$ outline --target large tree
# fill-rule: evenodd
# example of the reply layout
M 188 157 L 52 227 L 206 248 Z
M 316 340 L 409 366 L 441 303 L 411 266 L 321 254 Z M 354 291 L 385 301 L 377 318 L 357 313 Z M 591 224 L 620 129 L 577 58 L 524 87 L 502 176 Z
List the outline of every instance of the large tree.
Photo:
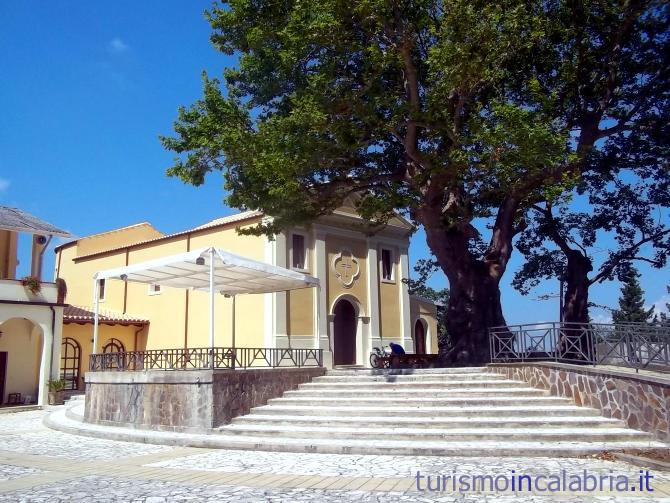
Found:
M 516 245 L 526 257 L 525 262 L 515 275 L 513 285 L 525 295 L 543 280 L 554 277 L 563 279 L 566 283 L 561 321 L 576 323 L 589 323 L 589 288 L 595 284 L 615 279 L 625 280 L 634 262 L 643 262 L 659 269 L 665 267 L 670 253 L 670 172 L 667 167 L 667 151 L 664 157 L 648 159 L 649 166 L 639 159 L 633 161 L 621 155 L 617 155 L 617 165 L 626 159 L 628 169 L 619 170 L 610 165 L 606 171 L 611 175 L 605 179 L 596 173 L 586 173 L 578 185 L 576 199 L 557 204 L 546 203 L 534 205 L 535 218 L 522 234 Z M 659 137 L 658 146 L 664 143 L 666 152 L 668 140 L 661 133 L 669 127 L 665 124 L 658 128 Z
M 450 283 L 448 330 L 453 340 L 449 360 L 468 364 L 488 360 L 488 327 L 506 324 L 501 309 L 499 284 L 511 256 L 514 237 L 524 229 L 527 209 L 570 190 L 586 168 L 595 145 L 618 133 L 649 112 L 658 85 L 667 83 L 667 5 L 663 2 L 468 1 L 389 1 L 287 0 L 280 2 L 231 1 L 208 12 L 214 45 L 226 54 L 239 54 L 239 67 L 225 70 L 225 94 L 218 80 L 204 76 L 204 97 L 189 108 L 180 109 L 175 138 L 163 138 L 164 146 L 180 154 L 169 173 L 198 186 L 212 170 L 224 170 L 230 206 L 260 208 L 275 218 L 255 231 L 268 233 L 330 213 L 351 193 L 361 194 L 359 210 L 373 226 L 382 225 L 393 211 L 402 211 L 426 231 L 427 243 Z

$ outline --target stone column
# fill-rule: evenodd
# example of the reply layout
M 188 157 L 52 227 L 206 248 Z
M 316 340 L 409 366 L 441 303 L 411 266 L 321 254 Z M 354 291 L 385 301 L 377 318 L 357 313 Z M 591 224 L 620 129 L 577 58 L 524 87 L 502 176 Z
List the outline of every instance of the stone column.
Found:
M 42 331 L 43 336 L 42 339 L 42 348 L 40 364 L 38 400 L 37 401 L 38 405 L 42 406 L 47 405 L 48 389 L 48 382 L 51 377 L 52 369 L 51 361 L 52 353 L 53 335 L 50 324 L 40 323 L 39 325 Z

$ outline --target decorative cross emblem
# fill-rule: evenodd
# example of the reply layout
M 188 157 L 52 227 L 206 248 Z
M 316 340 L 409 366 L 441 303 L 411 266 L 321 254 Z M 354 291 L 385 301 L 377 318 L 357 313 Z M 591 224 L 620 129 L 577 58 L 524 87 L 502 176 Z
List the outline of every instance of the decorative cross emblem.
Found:
M 346 287 L 350 287 L 354 282 L 360 273 L 360 268 L 358 260 L 354 256 L 350 249 L 343 248 L 335 257 L 332 264 L 332 268 L 341 284 Z

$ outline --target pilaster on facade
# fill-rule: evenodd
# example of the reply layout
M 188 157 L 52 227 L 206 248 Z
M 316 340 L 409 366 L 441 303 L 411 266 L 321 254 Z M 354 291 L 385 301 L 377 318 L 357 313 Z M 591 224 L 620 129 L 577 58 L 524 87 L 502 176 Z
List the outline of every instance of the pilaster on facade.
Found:
M 274 323 L 274 331 L 276 347 L 288 347 L 290 342 L 288 337 L 287 326 L 287 296 L 286 292 L 275 292 L 274 297 L 273 315 Z M 275 235 L 274 248 L 274 255 L 275 265 L 286 268 L 288 255 L 286 234 L 283 232 Z
M 320 283 L 319 287 L 314 290 L 314 301 L 315 311 L 314 315 L 315 331 L 315 347 L 326 350 L 330 350 L 328 327 L 327 286 L 328 264 L 325 242 L 326 236 L 323 232 L 315 229 L 314 238 L 314 272 Z
M 407 248 L 400 249 L 400 271 L 401 275 L 400 282 L 400 298 L 401 314 L 402 332 L 405 349 L 409 352 L 414 352 L 412 333 L 412 329 L 410 307 L 410 301 L 408 279 L 409 281 L 409 261 Z
M 370 315 L 369 328 L 373 346 L 381 343 L 379 299 L 379 268 L 377 248 L 378 244 L 376 239 L 368 238 L 367 268 L 368 286 L 367 284 L 368 301 L 369 305 L 367 311 Z

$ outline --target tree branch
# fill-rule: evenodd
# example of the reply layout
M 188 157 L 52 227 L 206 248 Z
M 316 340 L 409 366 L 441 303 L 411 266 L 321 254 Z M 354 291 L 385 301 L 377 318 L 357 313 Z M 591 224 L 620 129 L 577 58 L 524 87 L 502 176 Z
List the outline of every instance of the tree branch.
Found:
M 642 257 L 637 257 L 635 254 L 642 245 L 659 238 L 670 233 L 670 229 L 666 229 L 655 234 L 645 237 L 629 247 L 616 253 L 604 263 L 599 272 L 594 278 L 590 280 L 590 284 L 598 283 L 611 274 L 614 269 L 624 260 L 638 260 L 655 263 L 653 260 Z

